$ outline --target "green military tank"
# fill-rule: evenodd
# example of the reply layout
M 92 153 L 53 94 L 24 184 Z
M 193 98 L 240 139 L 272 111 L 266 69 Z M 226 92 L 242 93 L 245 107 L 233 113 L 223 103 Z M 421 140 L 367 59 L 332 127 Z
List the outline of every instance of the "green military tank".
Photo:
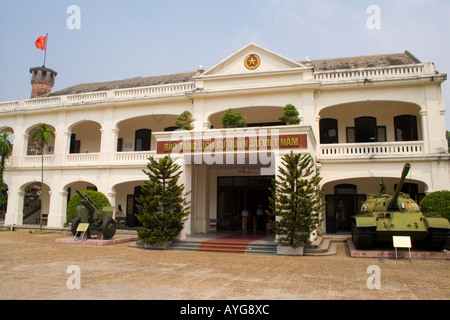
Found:
M 371 249 L 374 241 L 385 242 L 392 241 L 392 236 L 409 236 L 413 244 L 421 242 L 426 243 L 428 249 L 441 251 L 444 247 L 450 234 L 450 225 L 448 219 L 441 217 L 440 213 L 426 214 L 422 213 L 418 204 L 406 194 L 401 192 L 403 184 L 409 172 L 411 166 L 408 162 L 404 167 L 402 173 L 401 178 L 393 195 L 386 194 L 386 188 L 382 182 L 379 195 L 369 195 L 367 200 L 363 203 L 360 214 L 351 217 L 352 239 L 356 249 Z

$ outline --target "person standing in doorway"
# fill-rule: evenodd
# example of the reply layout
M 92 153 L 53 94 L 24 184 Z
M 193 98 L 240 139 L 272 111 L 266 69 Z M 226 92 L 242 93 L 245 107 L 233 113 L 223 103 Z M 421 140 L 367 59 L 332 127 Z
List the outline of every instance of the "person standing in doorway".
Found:
M 262 208 L 262 205 L 259 205 L 257 211 L 256 210 L 257 222 L 258 230 L 265 230 L 264 212 Z
M 122 223 L 125 224 L 125 215 L 122 209 L 120 203 L 118 206 L 117 212 L 116 210 L 115 218 L 118 224 L 121 225 Z
M 242 230 L 247 230 L 247 225 L 249 214 L 249 212 L 248 212 L 246 207 L 244 207 L 244 209 L 241 214 L 242 220 Z

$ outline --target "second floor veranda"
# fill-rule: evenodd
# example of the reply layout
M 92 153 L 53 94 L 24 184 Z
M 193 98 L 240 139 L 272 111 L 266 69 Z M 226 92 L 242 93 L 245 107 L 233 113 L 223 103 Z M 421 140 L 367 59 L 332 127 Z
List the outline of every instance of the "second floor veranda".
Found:
M 429 120 L 418 104 L 396 101 L 361 101 L 328 106 L 321 109 L 315 119 L 307 118 L 303 109 L 300 115 L 301 124 L 296 126 L 285 126 L 276 119 L 282 113 L 283 107 L 243 107 L 233 109 L 245 116 L 248 124 L 247 128 L 224 129 L 220 121 L 226 110 L 217 111 L 205 116 L 205 121 L 192 132 L 175 131 L 176 114 L 145 114 L 116 120 L 112 125 L 93 120 L 77 121 L 71 124 L 55 124 L 59 128 L 65 128 L 59 132 L 55 126 L 49 125 L 51 129 L 56 131 L 56 136 L 48 145 L 44 153 L 44 164 L 48 167 L 59 168 L 114 167 L 145 166 L 150 156 L 158 156 L 157 145 L 162 138 L 166 141 L 179 139 L 192 140 L 192 135 L 223 136 L 232 139 L 245 136 L 270 134 L 272 130 L 277 131 L 279 135 L 307 133 L 309 141 L 306 151 L 310 153 L 319 161 L 364 161 L 375 158 L 427 157 L 431 155 L 448 153 L 446 149 L 430 148 L 428 132 Z M 14 143 L 13 156 L 8 163 L 8 168 L 31 169 L 40 167 L 42 159 L 39 149 L 32 138 L 36 125 L 21 132 L 9 127 L 5 129 L 15 136 Z M 445 143 L 444 133 L 441 141 Z M 246 150 L 247 154 L 253 150 Z

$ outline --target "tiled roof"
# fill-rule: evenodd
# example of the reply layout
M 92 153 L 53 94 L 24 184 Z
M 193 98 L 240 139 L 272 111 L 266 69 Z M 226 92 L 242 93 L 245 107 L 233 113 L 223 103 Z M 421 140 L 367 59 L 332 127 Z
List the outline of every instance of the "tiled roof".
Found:
M 417 58 L 407 51 L 403 53 L 395 54 L 387 54 L 366 56 L 362 56 L 332 59 L 312 60 L 311 63 L 314 67 L 316 72 L 317 71 L 342 70 L 349 69 L 366 68 L 383 67 L 414 64 L 421 63 Z M 303 64 L 305 61 L 301 61 Z
M 143 77 L 112 81 L 79 84 L 50 93 L 46 96 L 55 96 L 76 94 L 121 89 L 159 85 L 188 82 L 192 81 L 197 72 L 188 72 L 186 73 L 181 73 L 148 77 Z M 328 59 L 316 60 L 312 60 L 311 63 L 315 71 L 322 71 L 346 69 L 363 68 L 381 67 L 421 63 L 417 58 L 407 51 L 403 53 L 395 54 L 388 54 Z M 305 61 L 298 61 L 301 63 L 305 63 Z
M 151 86 L 175 83 L 182 83 L 192 81 L 192 77 L 198 73 L 196 72 L 189 72 L 187 73 L 181 73 L 166 75 L 147 77 L 140 78 L 142 77 L 121 80 L 90 83 L 84 83 L 76 85 L 53 92 L 46 96 L 55 96 L 77 94 L 89 92 L 94 92 L 112 90 L 131 88 Z

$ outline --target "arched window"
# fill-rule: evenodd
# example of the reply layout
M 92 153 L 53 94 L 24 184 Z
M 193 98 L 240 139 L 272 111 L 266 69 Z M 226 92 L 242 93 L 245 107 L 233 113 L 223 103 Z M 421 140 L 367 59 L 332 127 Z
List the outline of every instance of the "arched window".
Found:
M 339 142 L 338 133 L 338 120 L 336 119 L 327 118 L 325 119 L 321 119 L 320 122 L 320 143 L 323 144 L 330 144 L 337 143 Z
M 149 129 L 140 129 L 135 131 L 135 151 L 147 151 L 151 150 L 151 130 Z
M 395 137 L 395 141 L 418 141 L 417 121 L 417 117 L 412 115 L 402 115 L 394 117 Z

